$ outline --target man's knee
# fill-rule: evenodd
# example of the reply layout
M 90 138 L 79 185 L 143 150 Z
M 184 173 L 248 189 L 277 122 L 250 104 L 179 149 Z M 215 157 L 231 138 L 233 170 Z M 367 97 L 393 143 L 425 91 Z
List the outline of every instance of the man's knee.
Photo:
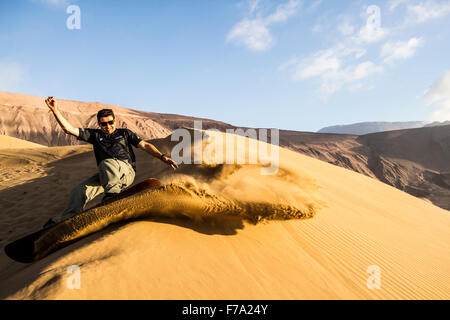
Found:
M 78 184 L 72 189 L 71 194 L 71 198 L 75 198 L 84 199 L 87 197 L 87 186 L 83 182 Z
M 119 172 L 119 167 L 117 161 L 114 159 L 106 159 L 102 161 L 101 161 L 98 167 L 99 173 L 101 175 L 106 175 L 117 174 L 118 170 Z
M 99 171 L 100 181 L 103 187 L 104 186 L 110 183 L 116 183 L 116 181 L 120 180 L 119 174 L 120 174 L 119 170 L 119 166 L 116 159 L 105 159 L 100 163 L 98 169 Z
M 105 159 L 100 163 L 99 167 L 99 171 L 101 183 L 105 190 L 114 189 L 116 193 L 117 189 L 121 189 L 129 185 L 133 182 L 134 178 L 134 169 L 127 162 L 115 159 Z
M 83 206 L 88 202 L 94 198 L 103 191 L 103 190 L 100 184 L 98 175 L 94 175 L 88 179 L 76 185 L 72 190 L 70 196 L 70 202 L 79 204 Z

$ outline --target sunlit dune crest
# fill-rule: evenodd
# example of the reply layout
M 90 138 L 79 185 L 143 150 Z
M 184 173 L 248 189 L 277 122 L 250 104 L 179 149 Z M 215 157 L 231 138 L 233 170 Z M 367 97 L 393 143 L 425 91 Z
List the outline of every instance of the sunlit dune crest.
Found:
M 209 159 L 208 164 L 190 165 L 184 165 L 176 172 L 166 176 L 163 180 L 165 185 L 155 190 L 144 191 L 137 195 L 99 207 L 91 209 L 67 221 L 43 235 L 36 242 L 35 252 L 38 257 L 43 256 L 69 242 L 104 228 L 112 223 L 138 218 L 159 217 L 183 217 L 192 219 L 198 222 L 207 219 L 219 218 L 224 216 L 233 217 L 255 224 L 264 221 L 312 218 L 321 207 L 320 200 L 314 199 L 313 195 L 317 187 L 312 179 L 298 169 L 296 173 L 288 168 L 278 168 L 275 175 L 261 175 L 261 165 L 230 164 L 214 163 Z M 195 150 L 206 150 L 206 146 L 212 151 L 211 144 L 216 143 L 217 140 L 202 140 L 188 145 L 194 157 Z M 244 158 L 250 159 L 249 153 L 258 151 L 255 149 L 245 148 L 246 144 L 242 144 L 244 148 Z M 237 140 L 249 140 L 243 137 L 236 137 Z M 202 148 L 197 148 L 196 144 L 201 144 Z M 189 132 L 194 133 L 194 129 Z

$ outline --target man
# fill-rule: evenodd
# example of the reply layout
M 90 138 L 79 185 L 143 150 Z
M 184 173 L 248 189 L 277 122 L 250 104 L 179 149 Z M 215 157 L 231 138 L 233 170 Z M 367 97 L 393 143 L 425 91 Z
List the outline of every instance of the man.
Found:
M 179 167 L 172 159 L 163 154 L 153 145 L 145 141 L 129 129 L 120 128 L 116 128 L 114 112 L 110 109 L 106 109 L 100 110 L 97 114 L 97 118 L 100 129 L 78 128 L 74 128 L 62 115 L 59 111 L 54 97 L 48 97 L 45 101 L 65 133 L 73 135 L 79 140 L 93 144 L 95 156 L 98 168 L 98 172 L 79 184 L 72 190 L 68 206 L 62 213 L 59 219 L 61 221 L 65 220 L 83 211 L 86 204 L 100 194 L 104 192 L 103 201 L 108 199 L 119 193 L 133 183 L 136 169 L 135 162 L 135 155 L 131 146 L 139 148 L 145 151 L 151 155 L 160 159 L 175 170 Z M 50 219 L 43 228 L 55 225 L 58 219 Z

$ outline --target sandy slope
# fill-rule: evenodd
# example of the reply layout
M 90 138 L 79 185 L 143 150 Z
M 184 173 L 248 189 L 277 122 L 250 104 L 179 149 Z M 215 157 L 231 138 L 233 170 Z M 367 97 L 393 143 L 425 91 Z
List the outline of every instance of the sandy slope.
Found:
M 440 127 L 427 127 L 416 129 L 389 131 L 361 136 L 302 132 L 283 130 L 279 131 L 280 145 L 289 149 L 372 177 L 417 197 L 427 199 L 441 208 L 450 210 L 450 164 L 450 125 Z M 165 137 L 176 128 L 194 126 L 194 120 L 201 120 L 203 129 L 215 128 L 224 131 L 228 129 L 238 129 L 232 125 L 214 120 L 174 114 L 167 114 L 139 111 L 128 108 L 104 104 L 97 102 L 85 102 L 65 100 L 57 98 L 62 112 L 74 127 L 97 127 L 95 114 L 101 108 L 112 108 L 116 114 L 119 127 L 127 127 L 146 139 Z M 49 111 L 42 97 L 4 92 L 0 92 L 0 134 L 18 138 L 49 146 L 75 145 L 81 143 L 72 136 L 65 134 Z
M 45 147 L 45 146 L 31 142 L 25 140 L 19 139 L 16 138 L 3 135 L 0 135 L 0 148 L 3 149 L 25 148 L 34 148 Z
M 448 212 L 369 177 L 281 148 L 279 173 L 272 177 L 260 176 L 258 167 L 246 167 L 209 174 L 199 167 L 183 166 L 180 172 L 189 175 L 188 179 L 217 196 L 235 200 L 246 197 L 301 206 L 309 201 L 320 205 L 312 219 L 277 221 L 266 221 L 255 226 L 238 217 L 201 221 L 163 214 L 109 227 L 30 265 L 12 262 L 2 252 L 0 256 L 0 297 L 12 299 L 34 298 L 57 299 L 105 299 L 317 299 L 450 299 L 450 217 Z M 60 153 L 50 162 L 42 162 L 38 176 L 28 181 L 3 183 L 0 190 L 0 199 L 9 199 L 12 209 L 3 203 L 0 218 L 2 239 L 10 240 L 32 230 L 33 226 L 62 209 L 70 187 L 95 169 L 94 159 L 86 147 L 71 147 L 76 154 L 70 157 Z M 150 176 L 166 179 L 166 183 L 180 180 L 159 162 L 138 151 L 138 180 Z M 381 267 L 381 290 L 369 290 L 365 284 L 369 275 L 366 271 L 371 264 Z M 68 278 L 67 267 L 74 264 L 81 267 L 81 290 L 69 290 L 66 285 Z M 42 153 L 36 150 L 18 153 L 17 161 L 32 154 L 37 159 Z M 170 140 L 159 140 L 153 142 L 164 151 L 171 149 Z M 48 154 L 59 151 L 50 147 Z

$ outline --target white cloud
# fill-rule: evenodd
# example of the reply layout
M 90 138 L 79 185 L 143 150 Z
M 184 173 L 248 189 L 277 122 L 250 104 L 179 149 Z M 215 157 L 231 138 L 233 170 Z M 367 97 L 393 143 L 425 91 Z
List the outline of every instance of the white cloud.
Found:
M 265 20 L 265 24 L 270 25 L 268 24 L 283 22 L 287 20 L 288 18 L 292 16 L 297 12 L 301 5 L 301 2 L 296 0 L 290 0 L 289 2 L 284 4 L 278 5 L 276 11 L 268 16 Z
M 428 0 L 412 5 L 408 5 L 407 9 L 408 13 L 408 21 L 411 22 L 421 23 L 429 20 L 434 19 L 440 18 L 450 13 L 450 1 L 443 1 L 439 2 L 432 0 Z
M 356 47 L 347 47 L 341 44 L 330 49 L 317 52 L 313 56 L 303 59 L 293 59 L 282 65 L 277 69 L 281 70 L 291 69 L 291 76 L 294 81 L 298 81 L 315 78 L 318 78 L 320 82 L 320 92 L 323 99 L 327 99 L 338 91 L 347 86 L 353 88 L 356 86 L 365 87 L 359 82 L 372 75 L 384 71 L 383 67 L 376 65 L 373 61 L 356 62 L 354 61 L 365 55 L 366 51 L 364 49 Z
M 293 59 L 281 65 L 277 70 L 287 72 L 293 81 L 315 81 L 319 84 L 321 97 L 327 99 L 340 90 L 347 89 L 353 92 L 369 88 L 373 90 L 374 86 L 370 82 L 370 78 L 377 74 L 383 73 L 387 67 L 396 61 L 411 58 L 424 43 L 424 38 L 414 37 L 406 41 L 385 41 L 384 45 L 375 45 L 383 39 L 391 37 L 399 29 L 385 26 L 382 21 L 381 8 L 375 5 L 364 7 L 360 14 L 362 21 L 358 24 L 355 18 L 344 14 L 337 17 L 334 32 L 331 36 L 335 38 L 335 45 L 325 50 L 320 50 L 300 59 Z M 420 0 L 392 0 L 386 5 L 391 10 L 402 9 L 404 14 L 409 7 L 420 5 L 426 8 L 435 8 L 437 3 L 435 0 L 428 0 L 427 4 Z M 313 27 L 313 32 L 323 31 L 323 24 L 318 23 Z M 372 51 L 372 58 L 364 58 L 369 50 Z M 437 4 L 443 9 L 443 1 Z M 450 0 L 446 0 L 449 4 Z
M 310 63 L 305 61 L 298 63 L 295 71 L 292 75 L 293 80 L 302 80 L 313 77 L 320 76 L 329 73 L 327 72 L 336 73 L 341 66 L 341 61 L 331 49 L 326 51 L 317 53 Z
M 450 70 L 445 73 L 443 77 L 442 77 L 437 81 L 426 91 L 424 96 L 428 104 L 432 104 L 444 99 L 449 99 L 450 97 Z
M 319 24 L 317 24 L 312 28 L 312 32 L 314 33 L 321 32 L 323 29 L 323 25 Z
M 312 11 L 316 9 L 322 2 L 322 0 L 315 0 L 307 10 L 311 12 Z
M 371 85 L 366 85 L 360 82 L 359 82 L 355 84 L 350 86 L 349 88 L 350 92 L 354 92 L 369 91 L 375 89 L 375 86 Z
M 437 121 L 441 122 L 450 120 L 450 99 L 443 101 L 435 106 L 434 110 L 431 115 L 429 120 L 432 121 Z
M 412 38 L 408 41 L 402 42 L 394 42 L 396 43 L 389 42 L 385 44 L 382 48 L 381 52 L 381 56 L 385 62 L 391 64 L 394 60 L 406 59 L 412 57 L 415 53 L 418 47 L 422 46 L 424 42 L 423 38 Z
M 245 19 L 237 24 L 233 28 L 229 33 L 227 37 L 227 41 L 235 41 L 243 44 L 253 51 L 263 51 L 269 48 L 273 44 L 273 39 L 268 29 L 262 20 L 258 19 L 250 20 Z
M 297 0 L 291 0 L 288 2 L 277 6 L 276 11 L 264 18 L 260 17 L 252 19 L 245 18 L 234 26 L 228 34 L 226 38 L 226 42 L 234 42 L 242 44 L 254 51 L 263 51 L 268 49 L 273 45 L 274 41 L 268 27 L 272 24 L 284 22 L 296 13 L 301 6 L 301 2 Z M 258 10 L 259 1 L 253 1 L 250 6 L 250 14 L 252 14 Z
M 344 60 L 349 57 L 358 59 L 365 54 L 365 50 L 360 48 L 350 48 L 340 45 L 330 49 L 316 53 L 313 57 L 301 61 L 297 61 L 297 66 L 296 70 L 293 74 L 293 80 L 302 80 L 313 77 L 320 76 L 326 76 L 330 74 L 336 74 L 340 72 L 344 64 Z M 348 80 L 351 77 L 347 77 Z
M 426 104 L 434 109 L 431 118 L 432 121 L 443 121 L 450 120 L 450 70 L 445 73 L 443 77 L 436 81 L 425 93 L 423 97 Z
M 355 28 L 349 21 L 345 21 L 339 25 L 338 29 L 341 34 L 345 36 L 348 36 L 354 33 L 355 29 Z
M 33 0 L 34 2 L 39 1 L 42 3 L 43 3 L 56 6 L 62 6 L 69 5 L 69 0 Z
M 388 35 L 388 30 L 380 27 L 374 27 L 368 24 L 361 28 L 358 35 L 358 36 L 356 40 L 368 43 L 371 43 L 376 42 L 382 39 L 386 36 Z
M 357 65 L 355 68 L 348 73 L 349 79 L 350 81 L 354 81 L 363 79 L 375 73 L 378 73 L 383 71 L 384 70 L 382 66 L 378 66 L 374 63 L 370 61 L 366 61 Z
M 250 5 L 249 13 L 251 14 L 258 8 L 260 0 L 251 0 L 249 5 Z
M 355 65 L 351 65 L 343 69 L 340 69 L 336 72 L 332 72 L 324 74 L 322 81 L 321 90 L 322 98 L 327 99 L 345 86 L 350 86 L 350 91 L 355 91 L 354 88 L 357 87 L 361 88 L 365 86 L 360 82 L 360 81 L 376 73 L 380 73 L 384 71 L 383 67 L 377 65 L 371 61 L 366 61 Z
M 6 62 L 0 62 L 0 91 L 16 91 L 17 86 L 23 81 L 26 74 L 25 69 L 20 65 L 16 63 Z
M 391 0 L 388 4 L 388 8 L 391 13 L 400 8 L 404 9 L 404 18 L 403 25 L 400 25 L 400 28 L 404 28 L 413 25 L 426 22 L 430 20 L 442 18 L 450 13 L 450 0 Z
M 389 3 L 389 10 L 392 11 L 393 11 L 398 7 L 404 4 L 409 3 L 407 2 L 411 0 L 391 0 Z

